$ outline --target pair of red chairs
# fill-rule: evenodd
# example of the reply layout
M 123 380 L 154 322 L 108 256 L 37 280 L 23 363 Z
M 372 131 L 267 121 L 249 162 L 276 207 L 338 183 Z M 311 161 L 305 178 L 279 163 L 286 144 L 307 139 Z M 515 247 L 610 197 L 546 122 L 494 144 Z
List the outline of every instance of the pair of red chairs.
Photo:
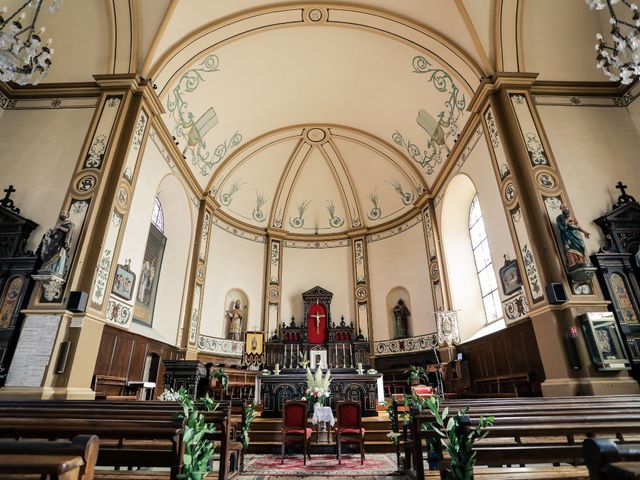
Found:
M 361 407 L 359 402 L 349 401 L 340 401 L 336 406 L 337 420 L 335 430 L 337 445 L 337 455 L 338 463 L 341 464 L 342 448 L 343 443 L 359 445 L 361 460 L 362 465 L 365 459 L 364 448 L 364 441 L 365 431 L 361 423 Z M 307 426 L 307 401 L 288 401 L 284 403 L 283 414 L 282 445 L 282 454 L 281 463 L 284 463 L 286 443 L 303 443 L 304 461 L 305 466 L 307 457 L 310 459 L 309 445 L 312 429 Z

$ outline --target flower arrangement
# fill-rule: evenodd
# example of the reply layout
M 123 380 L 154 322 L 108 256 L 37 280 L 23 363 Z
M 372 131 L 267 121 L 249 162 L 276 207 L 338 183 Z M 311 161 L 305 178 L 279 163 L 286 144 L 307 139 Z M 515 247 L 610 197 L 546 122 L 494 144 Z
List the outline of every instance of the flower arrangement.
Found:
M 330 369 L 324 376 L 321 369 L 317 368 L 314 376 L 308 366 L 307 368 L 307 387 L 305 391 L 305 396 L 301 400 L 313 400 L 315 404 L 316 402 L 323 406 L 326 405 L 326 402 L 330 395 L 330 384 L 331 380 L 330 375 Z
M 180 400 L 180 396 L 179 392 L 176 391 L 171 388 L 165 388 L 162 394 L 158 397 L 160 401 L 178 401 Z

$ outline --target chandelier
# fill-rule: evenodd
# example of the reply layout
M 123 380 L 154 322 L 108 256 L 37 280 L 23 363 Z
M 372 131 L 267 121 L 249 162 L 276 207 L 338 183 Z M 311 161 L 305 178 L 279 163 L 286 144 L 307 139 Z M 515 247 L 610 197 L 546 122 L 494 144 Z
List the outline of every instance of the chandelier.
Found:
M 50 46 L 52 42 L 50 38 L 44 43 L 42 37 L 45 31 L 43 26 L 36 32 L 36 22 L 45 0 L 33 0 L 24 2 L 14 13 L 8 14 L 6 6 L 0 9 L 0 81 L 6 82 L 11 81 L 21 85 L 32 84 L 38 84 L 47 74 L 52 64 L 51 58 L 54 52 Z M 54 13 L 60 8 L 63 0 L 52 0 L 47 12 Z
M 585 0 L 591 9 L 601 10 L 608 7 L 610 17 L 609 22 L 612 26 L 611 33 L 614 46 L 610 46 L 605 43 L 601 34 L 595 35 L 598 42 L 595 47 L 597 52 L 597 67 L 602 69 L 611 81 L 619 81 L 623 84 L 631 84 L 635 76 L 640 76 L 640 16 L 637 6 L 627 0 Z M 612 5 L 622 3 L 630 10 L 631 22 L 619 19 Z

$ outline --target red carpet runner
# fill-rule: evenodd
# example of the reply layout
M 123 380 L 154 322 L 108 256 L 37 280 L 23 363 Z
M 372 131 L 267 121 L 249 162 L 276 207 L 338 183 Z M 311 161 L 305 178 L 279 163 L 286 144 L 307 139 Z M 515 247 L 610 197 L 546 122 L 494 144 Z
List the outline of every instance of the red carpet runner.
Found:
M 283 466 L 279 455 L 248 455 L 245 460 L 245 467 L 242 475 L 287 476 L 297 475 L 312 476 L 380 476 L 394 474 L 397 470 L 395 454 L 367 454 L 364 465 L 360 464 L 360 454 L 344 455 L 340 466 L 335 455 L 312 455 L 311 460 L 307 460 L 307 465 L 303 465 L 303 458 L 301 454 L 286 456 Z

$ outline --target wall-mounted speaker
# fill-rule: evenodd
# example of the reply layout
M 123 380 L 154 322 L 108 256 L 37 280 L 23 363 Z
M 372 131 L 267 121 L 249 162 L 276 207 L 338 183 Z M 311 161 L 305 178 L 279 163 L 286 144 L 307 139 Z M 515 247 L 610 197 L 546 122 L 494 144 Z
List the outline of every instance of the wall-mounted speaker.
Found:
M 550 283 L 545 288 L 549 304 L 564 304 L 568 299 L 564 287 L 563 283 Z
M 60 343 L 60 348 L 57 359 L 55 369 L 56 374 L 60 374 L 64 373 L 71 345 L 71 341 L 66 340 Z
M 86 307 L 88 302 L 88 296 L 87 292 L 81 291 L 71 291 L 67 303 L 67 310 L 76 313 L 81 313 L 86 311 Z

